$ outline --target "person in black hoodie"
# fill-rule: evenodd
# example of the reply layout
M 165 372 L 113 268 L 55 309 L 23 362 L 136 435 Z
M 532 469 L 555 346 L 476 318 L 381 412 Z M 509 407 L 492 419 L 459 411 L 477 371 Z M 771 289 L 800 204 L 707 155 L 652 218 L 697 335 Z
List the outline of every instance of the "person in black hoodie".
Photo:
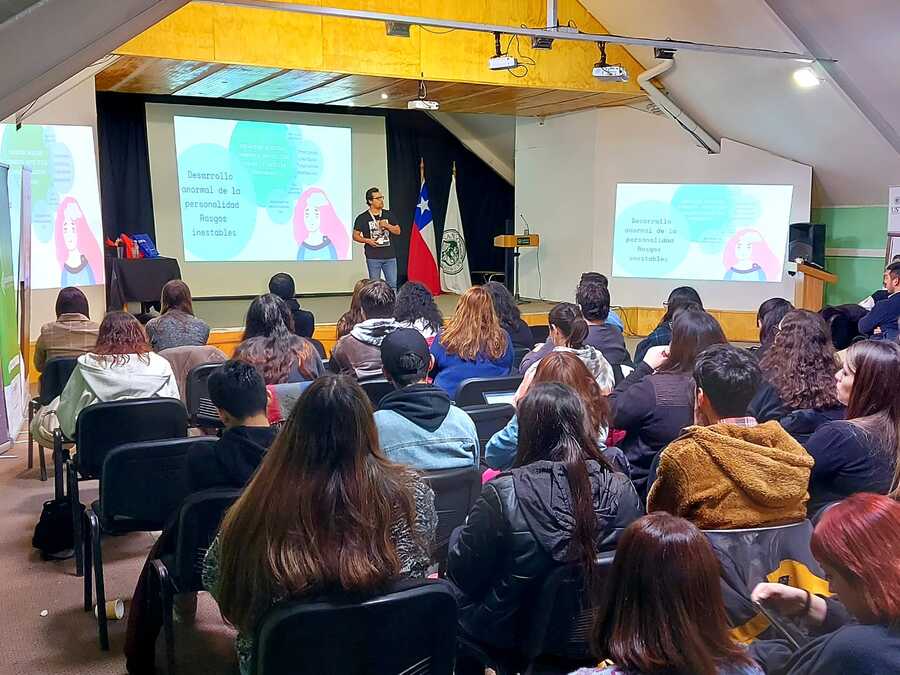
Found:
M 315 330 L 315 318 L 312 312 L 302 309 L 295 297 L 295 283 L 292 277 L 286 273 L 277 273 L 270 279 L 268 287 L 270 292 L 285 301 L 293 321 L 293 333 L 310 341 L 318 352 L 321 358 L 325 359 L 325 349 L 321 342 L 313 337 Z
M 217 409 L 225 428 L 215 446 L 204 445 L 191 448 L 187 458 L 188 486 L 192 493 L 215 487 L 243 487 L 250 479 L 276 436 L 276 432 L 269 424 L 266 412 L 267 404 L 267 391 L 262 377 L 252 365 L 231 359 L 210 374 L 207 382 L 210 399 Z
M 534 385 L 518 407 L 519 440 L 515 466 L 487 483 L 464 524 L 451 538 L 447 571 L 458 598 L 460 631 L 472 640 L 497 649 L 514 649 L 521 641 L 520 628 L 527 624 L 522 610 L 532 602 L 546 576 L 559 565 L 581 563 L 589 585 L 594 579 L 597 553 L 614 549 L 621 531 L 644 512 L 639 498 L 628 478 L 614 471 L 601 454 L 578 394 L 568 385 L 546 382 Z M 461 655 L 456 669 L 457 675 L 478 669 Z

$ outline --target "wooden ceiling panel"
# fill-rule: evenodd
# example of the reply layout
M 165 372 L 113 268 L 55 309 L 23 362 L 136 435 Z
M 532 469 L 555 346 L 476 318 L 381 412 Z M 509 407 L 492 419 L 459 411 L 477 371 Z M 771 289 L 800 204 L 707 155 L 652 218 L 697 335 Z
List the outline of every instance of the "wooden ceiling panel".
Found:
M 203 78 L 223 68 L 222 64 L 164 59 L 146 59 L 138 57 L 121 57 L 97 75 L 96 85 L 98 89 L 127 93 L 170 94 L 195 81 Z
M 229 65 L 177 91 L 177 95 L 184 96 L 209 97 L 225 97 L 238 91 L 251 86 L 284 71 L 280 69 L 263 67 L 235 65 Z
M 627 100 L 634 99 L 632 95 L 628 94 L 624 95 L 600 93 L 556 103 L 543 103 L 532 106 L 525 104 L 516 108 L 513 114 L 524 116 L 547 116 L 613 105 L 618 105 Z
M 352 104 L 355 97 L 374 92 L 398 82 L 398 78 L 378 77 L 355 75 L 349 75 L 325 86 L 282 99 L 282 101 L 315 104 L 326 104 L 347 105 Z
M 277 101 L 320 87 L 326 86 L 347 76 L 336 73 L 324 72 L 290 70 L 245 89 L 229 97 L 244 100 Z

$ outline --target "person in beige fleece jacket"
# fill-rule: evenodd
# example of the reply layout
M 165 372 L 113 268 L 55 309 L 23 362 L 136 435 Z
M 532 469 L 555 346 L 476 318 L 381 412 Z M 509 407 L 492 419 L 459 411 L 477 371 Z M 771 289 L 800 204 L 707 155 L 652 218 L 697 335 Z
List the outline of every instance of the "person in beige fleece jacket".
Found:
M 647 512 L 664 511 L 688 519 L 702 529 L 742 529 L 787 524 L 805 519 L 809 479 L 814 460 L 776 421 L 760 424 L 747 414 L 748 406 L 762 379 L 755 358 L 745 350 L 723 344 L 709 347 L 697 357 L 694 374 L 696 384 L 695 425 L 685 429 L 681 436 L 665 448 L 660 455 L 657 476 L 648 495 Z

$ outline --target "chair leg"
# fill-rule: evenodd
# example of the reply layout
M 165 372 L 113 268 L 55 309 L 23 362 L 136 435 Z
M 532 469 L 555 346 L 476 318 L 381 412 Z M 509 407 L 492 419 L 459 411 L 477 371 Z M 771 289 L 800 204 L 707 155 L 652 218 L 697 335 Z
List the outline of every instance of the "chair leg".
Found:
M 27 434 L 28 450 L 27 468 L 32 470 L 34 463 L 34 453 L 33 436 L 31 428 L 35 410 L 34 409 L 34 401 L 33 399 L 28 402 L 28 430 Z
M 84 572 L 84 563 L 83 565 L 84 552 L 82 544 L 82 520 L 80 512 L 80 498 L 78 484 L 77 470 L 70 461 L 67 465 L 68 489 L 70 504 L 71 504 L 73 525 L 73 540 L 76 568 L 76 576 L 82 576 Z
M 55 498 L 61 500 L 64 496 L 64 473 L 66 462 L 63 449 L 61 432 L 57 430 L 54 434 L 54 449 L 53 447 L 54 463 Z
M 97 605 L 97 614 L 100 648 L 104 651 L 109 651 L 109 642 L 106 612 L 106 601 L 103 572 L 101 538 L 99 521 L 93 511 L 88 511 L 88 518 L 90 519 L 91 541 Z
M 87 510 L 84 515 L 84 534 L 82 540 L 82 545 L 84 553 L 84 611 L 88 612 L 91 611 L 93 604 L 92 573 L 93 557 L 93 522 L 98 521 L 91 510 Z
M 40 480 L 44 482 L 48 481 L 48 476 L 46 462 L 46 452 L 43 446 L 39 445 L 38 447 L 40 468 Z M 29 465 L 31 462 L 31 448 L 29 451 Z
M 159 559 L 152 561 L 159 589 L 162 612 L 165 646 L 167 675 L 176 675 L 175 652 L 175 641 L 173 607 L 173 591 L 167 568 Z

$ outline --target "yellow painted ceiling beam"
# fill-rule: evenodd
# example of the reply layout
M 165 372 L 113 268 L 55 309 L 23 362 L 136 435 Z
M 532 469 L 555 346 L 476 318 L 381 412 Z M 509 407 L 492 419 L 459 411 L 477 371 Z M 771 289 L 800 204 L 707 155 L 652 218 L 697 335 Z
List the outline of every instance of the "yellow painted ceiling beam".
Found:
M 410 38 L 387 37 L 383 24 L 373 21 L 313 16 L 299 13 L 191 3 L 120 47 L 115 53 L 126 55 L 416 79 L 555 89 L 605 93 L 642 93 L 633 76 L 644 69 L 621 45 L 607 45 L 608 62 L 623 64 L 633 77 L 626 83 L 598 82 L 591 74 L 591 65 L 599 59 L 599 51 L 593 44 L 560 40 L 554 42 L 552 50 L 532 50 L 528 38 L 511 39 L 510 54 L 537 62 L 521 77 L 487 68 L 487 61 L 494 51 L 494 37 L 489 34 L 461 30 L 448 32 L 412 26 Z M 287 3 L 346 8 L 503 25 L 543 27 L 546 20 L 546 0 L 302 0 L 280 0 Z M 559 0 L 559 23 L 570 23 L 591 34 L 609 32 L 576 0 Z M 505 49 L 511 38 L 506 35 L 501 42 Z

